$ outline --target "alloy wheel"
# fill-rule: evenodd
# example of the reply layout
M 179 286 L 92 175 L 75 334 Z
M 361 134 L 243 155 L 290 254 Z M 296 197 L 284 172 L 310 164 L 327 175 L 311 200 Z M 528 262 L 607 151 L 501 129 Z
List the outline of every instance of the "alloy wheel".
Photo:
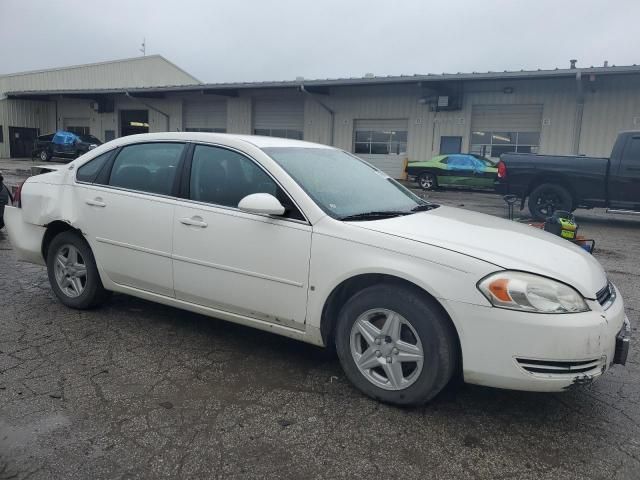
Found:
M 54 272 L 57 285 L 62 292 L 67 296 L 71 298 L 79 297 L 84 292 L 87 282 L 87 268 L 84 259 L 78 249 L 74 246 L 70 244 L 65 244 L 60 247 L 55 255 Z
M 350 338 L 350 351 L 357 368 L 366 379 L 373 384 L 386 390 L 402 390 L 412 385 L 419 377 L 423 367 L 424 351 L 419 337 L 416 331 L 408 321 L 398 313 L 391 310 L 378 308 L 367 311 L 360 315 L 352 326 Z

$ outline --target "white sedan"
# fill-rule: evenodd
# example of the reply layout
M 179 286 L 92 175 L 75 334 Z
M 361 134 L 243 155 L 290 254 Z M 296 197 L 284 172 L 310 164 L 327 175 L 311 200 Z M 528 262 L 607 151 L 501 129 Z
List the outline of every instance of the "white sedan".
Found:
M 347 377 L 363 392 L 382 401 L 410 406 L 430 401 L 456 374 L 473 384 L 533 391 L 558 391 L 595 380 L 613 364 L 626 362 L 629 328 L 620 294 L 594 257 L 566 240 L 515 222 L 425 202 L 385 174 L 350 154 L 327 146 L 277 138 L 198 133 L 165 133 L 130 136 L 107 143 L 53 172 L 31 177 L 22 185 L 19 205 L 4 212 L 10 239 L 20 259 L 47 266 L 51 287 L 63 304 L 80 310 L 98 305 L 112 290 L 284 335 L 321 346 L 334 345 Z

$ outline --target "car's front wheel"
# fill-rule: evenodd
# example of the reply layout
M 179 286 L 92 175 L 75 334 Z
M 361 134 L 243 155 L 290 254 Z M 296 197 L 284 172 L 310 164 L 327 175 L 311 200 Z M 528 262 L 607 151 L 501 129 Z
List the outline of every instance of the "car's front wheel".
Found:
M 357 388 L 375 399 L 398 405 L 418 405 L 426 403 L 441 391 L 451 378 L 455 370 L 458 357 L 457 342 L 450 322 L 436 302 L 418 290 L 393 284 L 380 284 L 362 290 L 346 302 L 339 315 L 335 338 L 337 352 L 346 375 Z
M 40 152 L 39 157 L 41 161 L 45 162 L 49 161 L 50 157 L 50 155 L 47 149 L 42 149 Z
M 62 303 L 70 308 L 85 309 L 99 305 L 108 297 L 109 293 L 103 286 L 99 275 L 94 257 L 88 244 L 78 233 L 67 231 L 59 234 L 52 240 L 49 246 L 47 256 L 47 267 L 49 280 L 55 294 Z
M 419 175 L 418 179 L 418 183 L 420 187 L 424 190 L 434 190 L 437 186 L 437 180 L 435 175 L 431 173 L 426 172 Z

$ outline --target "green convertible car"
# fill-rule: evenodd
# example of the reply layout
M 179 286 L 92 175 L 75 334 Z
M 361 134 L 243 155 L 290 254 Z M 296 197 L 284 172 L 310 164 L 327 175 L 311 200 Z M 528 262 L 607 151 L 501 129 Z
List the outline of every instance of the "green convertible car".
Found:
M 406 170 L 409 181 L 416 181 L 423 190 L 432 190 L 439 186 L 448 187 L 457 187 L 487 189 L 493 189 L 497 174 L 497 164 L 488 159 L 474 154 L 451 154 L 437 156 L 428 161 L 414 162 L 409 162 Z

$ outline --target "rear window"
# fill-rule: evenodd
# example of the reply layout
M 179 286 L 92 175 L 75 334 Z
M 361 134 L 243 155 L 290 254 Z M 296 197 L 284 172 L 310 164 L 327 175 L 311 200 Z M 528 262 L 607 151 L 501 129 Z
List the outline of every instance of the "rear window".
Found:
M 98 156 L 80 167 L 77 172 L 76 177 L 77 181 L 82 182 L 93 183 L 104 166 L 110 157 L 113 151 L 111 151 Z

